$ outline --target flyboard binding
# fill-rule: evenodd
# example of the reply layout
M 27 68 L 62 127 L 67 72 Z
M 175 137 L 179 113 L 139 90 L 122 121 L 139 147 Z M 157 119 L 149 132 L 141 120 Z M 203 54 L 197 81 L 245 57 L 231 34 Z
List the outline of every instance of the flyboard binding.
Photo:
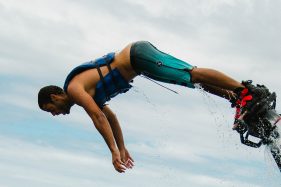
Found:
M 245 85 L 256 97 L 260 97 L 255 101 L 254 101 L 245 107 L 244 111 L 242 111 L 242 115 L 236 120 L 235 125 L 236 125 L 235 129 L 240 135 L 241 143 L 251 147 L 258 148 L 262 145 L 267 145 L 281 173 L 281 147 L 280 142 L 278 142 L 281 137 L 278 131 L 281 127 L 281 116 L 277 113 L 275 109 L 276 105 L 276 93 L 274 92 L 271 93 L 264 85 L 257 85 L 255 86 L 251 84 L 251 80 L 247 82 L 249 83 Z M 254 142 L 248 139 L 250 135 L 260 140 L 258 142 Z M 279 121 L 279 126 L 277 125 Z

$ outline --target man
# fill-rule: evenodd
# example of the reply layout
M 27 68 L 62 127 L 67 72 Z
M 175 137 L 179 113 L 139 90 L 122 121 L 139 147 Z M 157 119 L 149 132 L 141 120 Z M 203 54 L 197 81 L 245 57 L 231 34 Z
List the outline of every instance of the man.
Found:
M 245 103 L 252 99 L 244 85 L 227 76 L 222 73 L 212 69 L 198 68 L 189 64 L 170 55 L 160 51 L 150 43 L 145 41 L 140 41 L 128 45 L 120 53 L 110 53 L 98 59 L 82 64 L 71 71 L 67 77 L 63 89 L 56 86 L 48 86 L 41 89 L 38 95 L 38 104 L 41 109 L 54 115 L 64 114 L 69 114 L 71 107 L 75 104 L 83 107 L 104 139 L 112 154 L 112 161 L 115 168 L 118 172 L 125 172 L 126 168 L 133 168 L 133 160 L 125 146 L 121 129 L 118 121 L 115 115 L 105 103 L 118 94 L 128 91 L 132 86 L 128 83 L 135 77 L 141 74 L 158 81 L 186 86 L 190 88 L 194 88 L 194 83 L 200 83 L 203 88 L 207 91 L 229 100 L 237 110 L 236 118 L 240 117 L 241 107 L 240 103 Z

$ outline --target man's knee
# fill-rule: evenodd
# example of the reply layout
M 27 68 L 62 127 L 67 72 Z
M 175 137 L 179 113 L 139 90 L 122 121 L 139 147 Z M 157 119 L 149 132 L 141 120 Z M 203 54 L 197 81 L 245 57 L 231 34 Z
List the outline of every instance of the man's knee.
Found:
M 193 83 L 200 83 L 202 78 L 202 71 L 201 73 L 200 68 L 194 68 L 190 71 L 191 77 L 192 84 Z

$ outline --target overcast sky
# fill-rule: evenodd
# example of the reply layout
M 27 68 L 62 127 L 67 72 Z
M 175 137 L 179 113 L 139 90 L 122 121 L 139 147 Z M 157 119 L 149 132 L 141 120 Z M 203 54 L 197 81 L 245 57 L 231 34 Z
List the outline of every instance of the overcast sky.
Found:
M 135 168 L 123 174 L 116 173 L 111 163 L 111 155 L 106 145 L 88 117 L 80 107 L 73 107 L 71 115 L 54 117 L 39 110 L 37 103 L 37 93 L 42 86 L 53 84 L 62 86 L 66 76 L 72 68 L 86 61 L 92 60 L 112 51 L 119 51 L 129 43 L 140 40 L 148 40 L 161 50 L 199 67 L 214 68 L 227 74 L 239 81 L 251 78 L 255 83 L 264 84 L 280 96 L 281 42 L 281 0 L 275 0 L 101 0 L 0 0 L 0 112 L 0 187 L 28 187 L 32 186 L 49 187 L 75 187 L 79 186 L 116 187 L 172 187 L 176 186 L 209 187 L 246 187 L 281 186 L 280 174 L 264 148 L 258 149 L 249 148 L 240 144 L 239 135 L 231 130 L 234 112 L 229 103 L 214 96 L 207 95 L 199 90 L 164 84 L 180 93 L 177 95 L 143 78 L 136 78 L 130 91 L 113 99 L 109 104 L 118 117 L 122 127 L 127 148 L 135 160 Z

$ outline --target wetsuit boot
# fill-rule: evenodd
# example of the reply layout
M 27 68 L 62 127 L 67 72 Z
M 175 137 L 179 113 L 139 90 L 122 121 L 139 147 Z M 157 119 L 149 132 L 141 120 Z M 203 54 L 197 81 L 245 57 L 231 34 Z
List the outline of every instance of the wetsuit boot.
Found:
M 259 85 L 255 86 L 251 83 L 253 82 L 249 80 L 247 81 L 242 81 L 242 84 L 246 87 L 242 88 L 237 88 L 234 92 L 236 93 L 237 97 L 235 101 L 232 101 L 232 107 L 236 108 L 233 130 L 237 130 L 238 132 L 242 132 L 246 130 L 246 125 L 243 119 L 244 119 L 245 116 L 257 103 L 270 94 L 269 90 L 263 85 Z

